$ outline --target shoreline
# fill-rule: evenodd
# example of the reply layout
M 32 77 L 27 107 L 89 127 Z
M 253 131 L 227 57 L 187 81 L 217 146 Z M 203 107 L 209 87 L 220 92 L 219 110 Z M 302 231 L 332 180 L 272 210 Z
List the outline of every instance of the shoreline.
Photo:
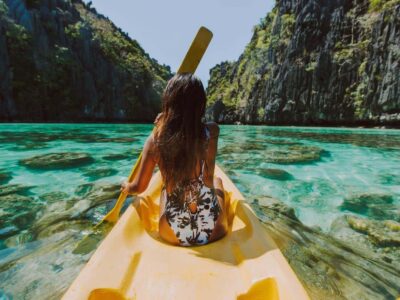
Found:
M 303 123 L 244 123 L 238 122 L 228 123 L 222 122 L 217 124 L 227 126 L 263 126 L 274 127 L 315 128 L 338 128 L 361 129 L 393 129 L 400 130 L 400 121 L 396 122 L 388 123 L 375 123 L 361 122 L 357 123 L 351 122 L 338 124 L 334 122 L 325 122 Z M 150 125 L 154 122 L 138 121 L 127 121 L 113 120 L 91 121 L 81 121 L 83 122 L 75 121 L 12 121 L 0 120 L 0 124 L 61 124 L 107 124 L 119 124 L 123 125 L 128 124 L 137 124 Z

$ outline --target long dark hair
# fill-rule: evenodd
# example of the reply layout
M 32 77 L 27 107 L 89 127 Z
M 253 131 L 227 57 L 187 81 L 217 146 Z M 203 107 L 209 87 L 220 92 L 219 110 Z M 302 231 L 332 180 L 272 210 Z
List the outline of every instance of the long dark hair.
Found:
M 201 80 L 194 75 L 189 73 L 177 74 L 170 79 L 164 91 L 163 98 L 163 107 L 162 114 L 158 120 L 155 135 L 155 139 L 159 155 L 159 165 L 165 183 L 168 188 L 173 188 L 188 181 L 191 177 L 199 161 L 204 158 L 205 126 L 201 119 L 204 117 L 207 98 Z

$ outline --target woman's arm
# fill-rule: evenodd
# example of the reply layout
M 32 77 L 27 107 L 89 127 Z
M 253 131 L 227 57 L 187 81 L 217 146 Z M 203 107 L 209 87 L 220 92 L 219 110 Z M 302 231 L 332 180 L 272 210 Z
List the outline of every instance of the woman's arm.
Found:
M 156 165 L 156 161 L 154 149 L 153 135 L 151 134 L 148 138 L 144 146 L 142 154 L 142 158 L 140 163 L 138 167 L 138 172 L 134 179 L 131 183 L 125 182 L 121 185 L 121 192 L 128 194 L 138 194 L 144 192 L 148 186 L 152 176 L 154 169 Z
M 210 139 L 208 147 L 207 160 L 207 170 L 212 182 L 213 174 L 214 176 L 215 162 L 218 149 L 218 142 L 219 132 L 220 130 L 218 124 L 214 122 L 210 122 L 206 124 L 210 131 Z

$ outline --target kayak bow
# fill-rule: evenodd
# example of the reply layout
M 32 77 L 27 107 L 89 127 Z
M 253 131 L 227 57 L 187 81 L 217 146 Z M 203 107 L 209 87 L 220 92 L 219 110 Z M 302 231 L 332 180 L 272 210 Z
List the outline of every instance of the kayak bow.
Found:
M 123 215 L 116 225 L 101 244 L 65 294 L 63 300 L 88 299 L 94 300 L 107 299 L 250 299 L 309 299 L 306 292 L 281 252 L 235 186 L 222 170 L 216 166 L 215 175 L 222 178 L 226 195 L 230 199 L 229 212 L 229 233 L 220 240 L 204 246 L 188 247 L 180 247 L 167 244 L 158 237 L 159 201 L 162 185 L 160 173 L 154 175 L 147 190 L 139 196 Z

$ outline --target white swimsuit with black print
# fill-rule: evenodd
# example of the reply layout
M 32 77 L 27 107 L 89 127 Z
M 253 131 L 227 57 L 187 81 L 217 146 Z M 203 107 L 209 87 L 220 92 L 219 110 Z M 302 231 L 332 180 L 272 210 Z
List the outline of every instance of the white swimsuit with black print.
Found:
M 206 186 L 203 179 L 205 161 L 203 159 L 202 163 L 200 176 L 192 180 L 184 186 L 177 187 L 172 193 L 168 194 L 164 186 L 161 196 L 166 197 L 165 214 L 167 222 L 174 232 L 181 246 L 187 246 L 207 244 L 214 229 L 221 210 L 215 190 Z M 207 145 L 210 135 L 208 129 L 206 127 L 207 139 Z M 196 208 L 194 212 L 190 208 L 192 204 L 196 204 Z

